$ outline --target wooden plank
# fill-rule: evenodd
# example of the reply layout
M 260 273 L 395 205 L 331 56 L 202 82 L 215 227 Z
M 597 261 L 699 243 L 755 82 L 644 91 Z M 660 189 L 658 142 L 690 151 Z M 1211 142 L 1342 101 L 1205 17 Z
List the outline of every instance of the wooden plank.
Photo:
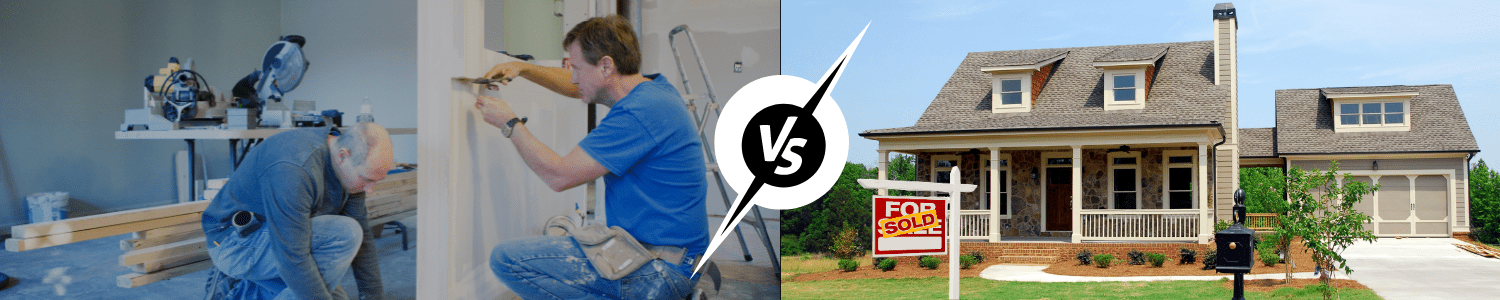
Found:
M 7 250 L 14 252 L 24 251 L 77 242 L 135 232 L 153 228 L 157 228 L 201 219 L 201 213 L 194 213 L 162 218 L 121 224 L 119 225 L 102 227 L 74 232 L 22 239 L 7 239 Z
M 384 190 L 373 191 L 371 194 L 367 195 L 367 198 L 372 198 L 387 195 L 396 194 L 401 192 L 410 191 L 414 191 L 417 189 L 417 185 L 405 185 L 400 187 Z
M 380 196 L 376 197 L 366 198 L 365 203 L 367 207 L 375 207 L 380 205 L 398 201 L 409 196 L 413 196 L 418 193 L 414 189 L 409 191 L 401 192 L 394 194 Z
M 141 264 L 129 266 L 133 271 L 139 273 L 152 273 L 167 269 L 170 269 L 211 259 L 209 255 L 206 251 L 198 251 L 176 256 L 160 260 L 146 262 Z
M 79 231 L 96 228 L 167 217 L 192 213 L 201 213 L 210 202 L 200 201 L 124 211 L 41 223 L 12 226 L 12 238 L 31 238 Z
M 393 174 L 389 174 L 383 179 L 378 182 L 397 181 L 409 179 L 414 179 L 418 177 L 417 170 L 413 170 L 405 172 Z
M 201 218 L 192 221 L 172 225 L 146 229 L 138 232 L 137 231 L 133 238 L 150 239 L 157 239 L 179 234 L 193 232 L 202 232 Z
M 133 250 L 119 256 L 119 266 L 127 266 L 164 259 L 189 253 L 206 251 L 205 238 L 195 238 L 193 239 L 137 250 Z
M 417 184 L 416 178 L 409 178 L 409 179 L 390 181 L 389 179 L 380 181 L 375 184 L 373 190 L 378 191 L 397 187 L 407 185 L 413 185 Z
M 367 209 L 367 216 L 372 217 L 377 217 L 399 212 L 416 209 L 417 199 L 415 195 L 411 195 L 397 202 L 386 203 L 379 206 L 371 207 Z
M 139 273 L 132 273 L 117 276 L 117 286 L 124 288 L 130 288 L 137 287 L 175 277 L 207 269 L 213 267 L 212 260 L 205 260 L 199 262 L 147 274 Z
M 169 235 L 153 238 L 136 238 L 121 240 L 120 244 L 123 251 L 128 251 L 153 247 L 205 236 L 204 231 L 199 230 Z

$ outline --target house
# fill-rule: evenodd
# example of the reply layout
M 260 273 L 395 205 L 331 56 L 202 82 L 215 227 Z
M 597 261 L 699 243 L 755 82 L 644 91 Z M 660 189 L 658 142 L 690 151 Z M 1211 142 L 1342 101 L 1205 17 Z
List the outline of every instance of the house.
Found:
M 1377 219 L 1372 226 L 1378 235 L 1448 235 L 1467 232 L 1466 159 L 1478 151 L 1450 85 L 1303 89 L 1277 91 L 1277 128 L 1239 128 L 1237 109 L 1237 26 L 1234 5 L 1224 2 L 1213 7 L 1213 41 L 980 52 L 969 53 L 913 126 L 863 131 L 860 136 L 879 142 L 879 177 L 884 180 L 890 151 L 915 155 L 918 180 L 948 181 L 948 169 L 958 167 L 961 182 L 979 184 L 978 192 L 961 195 L 959 232 L 960 238 L 1000 241 L 1002 237 L 1061 237 L 1072 242 L 1143 241 L 1208 242 L 1215 220 L 1229 220 L 1240 167 L 1262 166 L 1324 168 L 1334 159 L 1356 179 L 1382 183 L 1385 187 L 1359 208 Z

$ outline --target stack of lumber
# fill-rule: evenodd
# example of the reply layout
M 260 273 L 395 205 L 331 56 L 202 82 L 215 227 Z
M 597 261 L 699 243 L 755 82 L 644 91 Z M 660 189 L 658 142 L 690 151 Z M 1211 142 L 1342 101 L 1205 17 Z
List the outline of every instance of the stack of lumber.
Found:
M 129 267 L 136 273 L 117 276 L 117 285 L 130 288 L 205 269 L 212 266 L 205 251 L 204 236 L 201 226 L 201 213 L 210 202 L 199 201 L 47 222 L 12 227 L 13 238 L 6 241 L 6 249 L 13 252 L 24 251 L 124 234 L 132 234 L 132 238 L 122 241 L 121 248 L 128 251 L 120 257 L 119 265 Z
M 1478 246 L 1470 244 L 1455 243 L 1454 245 L 1461 249 L 1465 250 L 1484 257 L 1495 258 L 1500 258 L 1500 252 L 1487 247 Z
M 6 240 L 6 250 L 18 252 L 131 233 L 131 238 L 122 240 L 119 248 L 126 252 L 119 256 L 119 265 L 128 268 L 133 272 L 117 276 L 117 285 L 124 288 L 132 288 L 207 269 L 213 266 L 206 249 L 205 238 L 201 223 L 201 214 L 211 201 L 198 201 L 32 224 L 11 227 L 13 238 Z M 390 175 L 377 183 L 371 194 L 366 196 L 367 214 L 372 230 L 380 230 L 383 224 L 400 220 L 416 214 L 417 174 L 414 170 Z
M 367 216 L 368 224 L 378 231 L 383 224 L 401 220 L 416 215 L 417 195 L 417 170 L 405 172 L 387 175 L 384 179 L 376 183 L 370 194 L 366 196 Z

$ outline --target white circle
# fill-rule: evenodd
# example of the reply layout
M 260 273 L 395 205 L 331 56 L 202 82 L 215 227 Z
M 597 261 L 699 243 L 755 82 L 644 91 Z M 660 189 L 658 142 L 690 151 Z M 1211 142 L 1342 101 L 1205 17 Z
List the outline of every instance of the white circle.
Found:
M 727 182 L 737 192 L 742 194 L 746 192 L 755 178 L 746 165 L 743 156 L 742 139 L 750 119 L 762 110 L 773 105 L 788 104 L 800 107 L 806 104 L 816 90 L 814 83 L 798 77 L 785 75 L 775 75 L 757 79 L 738 90 L 726 104 L 716 126 L 714 144 L 716 158 Z M 823 196 L 838 179 L 847 158 L 848 141 L 847 126 L 841 111 L 832 96 L 821 98 L 813 114 L 823 130 L 826 146 L 822 162 L 811 178 L 801 184 L 784 188 L 763 184 L 748 203 L 779 210 L 791 209 L 803 206 Z

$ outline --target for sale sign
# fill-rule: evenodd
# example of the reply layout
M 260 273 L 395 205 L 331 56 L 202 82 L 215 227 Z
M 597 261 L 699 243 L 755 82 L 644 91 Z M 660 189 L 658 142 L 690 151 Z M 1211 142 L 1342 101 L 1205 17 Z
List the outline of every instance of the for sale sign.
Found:
M 946 234 L 947 198 L 876 196 L 872 208 L 872 215 L 875 221 L 874 225 L 873 252 L 876 257 L 927 255 L 946 255 Z

